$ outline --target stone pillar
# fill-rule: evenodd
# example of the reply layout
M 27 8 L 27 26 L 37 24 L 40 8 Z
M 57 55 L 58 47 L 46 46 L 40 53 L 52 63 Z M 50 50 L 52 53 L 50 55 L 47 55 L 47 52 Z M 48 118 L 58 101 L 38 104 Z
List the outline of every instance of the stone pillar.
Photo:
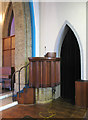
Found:
M 19 2 L 13 2 L 14 20 L 15 18 L 15 71 L 19 70 L 22 66 L 24 66 L 27 62 L 28 57 L 31 56 L 31 33 L 30 29 L 31 31 L 30 16 L 30 12 L 27 11 L 29 11 L 28 8 L 29 8 L 28 3 L 24 3 L 23 1 L 23 3 Z M 24 68 L 21 72 L 21 77 L 20 81 L 21 79 L 20 83 L 21 85 L 20 87 L 22 90 L 25 85 L 25 70 Z M 16 75 L 16 77 L 15 90 L 18 91 L 18 75 Z

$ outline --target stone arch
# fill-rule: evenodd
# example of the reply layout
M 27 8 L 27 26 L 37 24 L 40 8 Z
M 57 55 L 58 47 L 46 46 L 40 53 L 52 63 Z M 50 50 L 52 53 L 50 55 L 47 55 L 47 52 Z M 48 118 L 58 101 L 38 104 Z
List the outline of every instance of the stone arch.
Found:
M 12 10 L 13 10 L 14 15 L 15 29 L 15 71 L 18 70 L 28 62 L 28 57 L 32 56 L 31 55 L 32 48 L 31 41 L 31 22 L 30 15 L 29 4 L 26 2 L 13 2 L 9 3 L 6 11 L 5 16 L 3 27 L 3 29 L 2 33 L 3 37 L 7 37 L 8 35 L 8 30 L 10 18 Z M 21 77 L 21 85 L 22 83 L 21 90 L 24 86 L 25 78 L 25 71 L 23 71 Z M 16 77 L 16 83 L 15 87 L 17 91 L 18 90 L 17 85 L 18 87 L 18 82 Z M 7 22 L 8 20 L 8 24 Z
M 80 51 L 81 65 L 81 79 L 84 78 L 84 66 L 83 62 L 84 64 L 83 54 L 83 50 L 81 42 L 79 37 L 76 31 L 72 25 L 66 20 L 61 28 L 59 33 L 57 37 L 56 43 L 55 44 L 54 51 L 56 51 L 57 58 L 58 57 L 60 57 L 61 49 L 62 44 L 66 34 L 67 34 L 68 30 L 68 27 L 66 27 L 66 25 L 69 26 L 73 32 L 77 39 L 77 40 L 79 47 Z
M 7 4 L 9 5 L 8 6 L 5 14 L 3 26 L 2 31 L 2 37 L 4 38 L 8 36 L 9 35 L 9 31 L 11 30 L 9 30 L 12 18 L 13 14 L 13 9 L 12 2 L 11 2 Z

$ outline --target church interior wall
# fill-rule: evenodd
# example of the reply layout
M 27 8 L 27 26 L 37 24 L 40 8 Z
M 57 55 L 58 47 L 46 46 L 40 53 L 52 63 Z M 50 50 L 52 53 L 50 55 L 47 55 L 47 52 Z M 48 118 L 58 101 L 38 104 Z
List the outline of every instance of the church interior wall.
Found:
M 39 49 L 40 45 L 40 41 L 39 37 L 40 31 L 40 23 L 39 14 L 40 16 L 39 11 L 40 11 L 39 6 L 39 2 L 34 2 L 33 5 L 34 9 L 34 13 L 35 23 L 35 31 L 37 32 L 35 32 L 36 46 L 36 55 L 35 53 L 36 57 L 39 57 L 39 53 L 40 53 Z
M 86 73 L 88 73 L 88 32 L 87 34 L 88 28 L 88 1 L 86 4 Z M 88 74 L 86 74 L 86 79 L 88 79 Z
M 79 2 L 69 3 L 68 1 L 67 3 L 63 2 L 62 3 L 60 2 L 55 2 L 57 3 L 51 2 L 40 2 L 40 22 L 41 20 L 40 25 L 40 56 L 42 56 L 47 52 L 55 51 L 55 43 L 56 45 L 58 35 L 61 29 L 65 22 L 66 21 L 68 21 L 70 23 L 77 33 L 79 37 L 78 43 L 79 41 L 80 43 L 83 51 L 79 51 L 82 52 L 83 52 L 83 56 L 81 57 L 84 57 L 80 59 L 82 59 L 81 64 L 83 64 L 82 71 L 81 71 L 83 74 L 81 78 L 82 79 L 86 79 L 86 4 L 84 1 L 83 3 Z M 46 47 L 46 52 L 45 49 L 45 45 Z
M 81 79 L 83 79 L 83 80 L 87 78 L 86 75 L 87 72 L 85 71 L 88 71 L 86 65 L 87 58 L 86 56 L 87 54 L 86 49 L 87 51 L 86 39 L 87 35 L 86 37 L 86 3 L 57 3 L 39 2 L 41 3 L 34 4 L 35 12 L 36 31 L 36 38 L 37 42 L 36 51 L 36 56 L 44 56 L 45 53 L 55 51 L 55 44 L 57 44 L 57 41 L 59 33 L 61 29 L 65 22 L 66 21 L 68 21 L 78 34 L 79 38 L 78 42 L 79 42 L 79 40 L 83 50 L 79 52 L 83 52 L 83 61 L 80 63 L 83 64 L 82 71 L 80 71 L 84 73 Z M 15 41 L 16 39 L 15 45 L 16 47 L 15 56 L 16 54 L 15 59 L 16 70 L 20 69 L 27 61 L 27 58 L 31 56 L 32 51 L 31 32 L 31 28 L 30 15 L 28 3 L 26 3 L 12 2 L 13 6 L 15 25 Z M 47 98 L 48 101 L 48 94 L 42 96 L 41 91 L 45 93 L 43 94 L 47 93 L 47 90 L 44 89 L 43 91 L 43 89 L 39 91 L 40 97 L 39 99 L 37 97 L 37 93 L 35 98 L 38 99 L 38 103 L 39 102 L 41 102 Z M 5 15 L 9 3 L 5 3 L 3 6 L 3 15 Z M 59 95 L 60 97 L 60 86 L 57 86 L 57 91 L 54 97 L 57 98 Z M 24 84 L 25 74 L 23 71 L 21 78 L 21 83 Z M 50 87 L 48 90 L 50 93 L 49 99 L 51 99 L 52 95 L 52 91 Z M 2 40 L 0 39 L 1 46 L 0 51 L 1 52 L 0 56 L 2 56 Z M 2 57 L 0 57 L 0 65 L 2 65 Z M 15 86 L 17 90 L 17 87 L 18 82 L 17 80 Z M 21 86 L 21 90 L 23 87 L 25 86 Z M 46 49 L 45 51 L 45 47 L 46 45 Z M 38 13 L 38 17 L 37 15 Z

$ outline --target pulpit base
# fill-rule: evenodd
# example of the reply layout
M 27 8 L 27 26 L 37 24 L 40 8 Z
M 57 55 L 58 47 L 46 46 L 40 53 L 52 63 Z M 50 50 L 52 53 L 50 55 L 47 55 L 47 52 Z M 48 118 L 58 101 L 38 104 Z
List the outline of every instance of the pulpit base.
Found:
M 54 99 L 58 99 L 56 98 L 60 97 L 60 85 L 57 86 L 56 85 L 53 89 L 52 87 L 44 88 L 36 88 L 35 91 L 35 98 L 36 104 L 45 104 L 50 102 Z M 54 92 L 53 91 L 54 88 Z

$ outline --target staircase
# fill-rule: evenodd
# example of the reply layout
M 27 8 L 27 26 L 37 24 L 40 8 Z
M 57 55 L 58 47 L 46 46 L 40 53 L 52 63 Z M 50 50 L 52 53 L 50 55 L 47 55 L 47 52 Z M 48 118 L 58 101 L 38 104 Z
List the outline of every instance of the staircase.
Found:
M 20 91 L 20 94 L 18 91 L 17 93 L 14 97 L 13 99 L 14 101 L 18 101 L 19 104 L 34 104 L 35 102 L 35 89 L 34 88 L 24 87 L 23 90 Z
M 14 106 L 18 104 L 18 102 L 17 101 L 13 102 L 12 99 L 12 92 L 10 92 L 6 93 L 0 94 L 0 111 L 2 111 L 9 108 Z
M 14 73 L 12 77 L 14 78 L 12 78 L 13 80 L 11 81 L 14 81 L 15 75 L 16 73 L 18 77 L 18 87 L 19 85 L 18 91 L 15 95 L 14 91 L 14 87 L 12 90 L 13 90 L 13 99 L 14 101 L 17 100 L 19 104 L 34 104 L 35 102 L 35 89 L 33 88 L 43 88 L 52 87 L 52 88 L 60 84 L 60 58 L 56 58 L 56 55 L 53 56 L 51 52 L 50 54 L 45 57 L 31 57 L 27 59 L 29 59 L 29 63 L 25 66 L 24 66 Z M 20 84 L 21 79 L 20 81 L 21 76 L 21 72 L 24 68 L 25 72 L 25 86 L 22 91 L 20 86 L 21 82 Z M 27 71 L 28 67 L 29 65 L 29 72 Z M 22 84 L 23 86 L 23 83 Z
M 19 73 L 18 74 L 19 87 L 19 91 L 15 94 L 14 93 L 14 88 L 12 89 L 13 91 L 13 96 L 12 94 L 13 100 L 14 101 L 18 101 L 19 104 L 34 104 L 35 102 L 35 89 L 34 88 L 30 88 L 29 86 L 29 82 L 28 84 L 29 80 L 27 83 L 28 76 L 27 71 L 29 64 L 29 63 L 25 66 L 24 66 L 19 70 L 13 73 L 12 79 L 14 79 L 11 81 L 14 81 L 15 76 L 14 78 L 15 74 Z M 20 88 L 20 76 L 21 70 L 25 69 L 23 70 L 25 70 L 25 77 L 26 75 L 25 80 L 25 86 L 21 91 Z

